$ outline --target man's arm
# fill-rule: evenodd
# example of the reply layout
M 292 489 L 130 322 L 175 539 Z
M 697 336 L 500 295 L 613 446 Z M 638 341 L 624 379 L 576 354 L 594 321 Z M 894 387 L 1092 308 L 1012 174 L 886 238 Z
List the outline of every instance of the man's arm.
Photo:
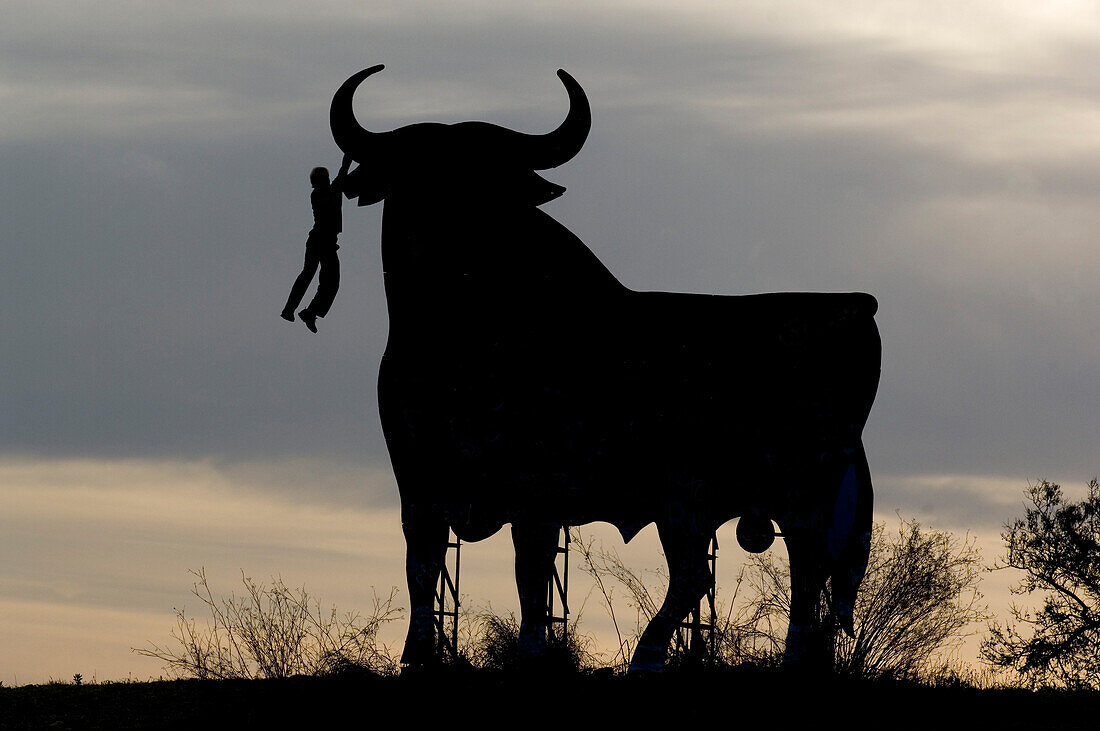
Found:
M 343 192 L 343 186 L 344 186 L 350 165 L 353 161 L 350 155 L 346 154 L 343 157 L 342 163 L 337 175 L 333 180 L 331 184 L 335 192 Z

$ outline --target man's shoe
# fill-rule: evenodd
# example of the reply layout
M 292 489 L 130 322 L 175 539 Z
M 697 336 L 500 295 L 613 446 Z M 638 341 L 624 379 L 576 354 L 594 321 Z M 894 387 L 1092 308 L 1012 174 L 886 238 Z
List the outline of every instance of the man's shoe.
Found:
M 316 320 L 316 316 L 306 309 L 299 312 L 298 316 L 306 325 L 309 330 L 314 333 L 317 333 Z
M 284 310 L 280 315 L 282 319 L 292 322 L 294 321 L 294 314 L 292 310 Z

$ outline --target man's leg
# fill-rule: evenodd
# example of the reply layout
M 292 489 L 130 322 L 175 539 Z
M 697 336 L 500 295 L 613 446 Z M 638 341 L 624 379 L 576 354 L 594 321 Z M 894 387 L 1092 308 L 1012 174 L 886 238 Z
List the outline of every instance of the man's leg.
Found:
M 281 315 L 285 319 L 293 322 L 295 310 L 304 296 L 317 270 L 320 259 L 307 240 L 307 244 L 303 268 L 293 283 L 289 297 Z
M 340 277 L 340 265 L 335 245 L 321 257 L 318 289 L 307 310 L 316 317 L 324 317 L 330 309 L 338 290 Z

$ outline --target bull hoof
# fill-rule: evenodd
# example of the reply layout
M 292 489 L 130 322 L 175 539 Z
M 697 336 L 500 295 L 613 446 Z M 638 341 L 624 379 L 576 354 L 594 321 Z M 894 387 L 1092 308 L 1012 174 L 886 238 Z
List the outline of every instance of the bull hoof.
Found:
M 418 643 L 407 643 L 400 659 L 403 671 L 423 669 L 438 666 L 442 663 L 438 653 L 434 651 L 434 645 L 430 643 L 426 644 Z
M 532 666 L 546 663 L 548 647 L 545 634 L 536 632 L 525 632 L 521 630 L 517 639 L 517 656 L 521 662 Z
M 831 669 L 833 658 L 832 647 L 830 643 L 831 635 L 820 628 L 792 625 L 788 631 L 786 647 L 782 661 L 782 667 L 786 670 L 800 672 L 817 673 Z

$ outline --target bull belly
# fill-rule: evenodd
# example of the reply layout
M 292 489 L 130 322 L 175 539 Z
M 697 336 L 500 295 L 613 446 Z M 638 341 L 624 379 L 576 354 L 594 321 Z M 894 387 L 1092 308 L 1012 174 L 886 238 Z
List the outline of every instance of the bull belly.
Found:
M 744 492 L 784 488 L 810 477 L 837 448 L 817 437 L 762 428 L 760 419 L 690 420 L 677 415 L 647 420 L 620 414 L 597 419 L 588 411 L 585 417 L 554 410 L 531 414 L 510 412 L 505 404 L 487 408 L 440 409 L 440 403 L 411 398 L 398 409 L 383 411 L 383 422 L 402 493 L 411 490 L 443 505 L 455 501 L 490 506 L 500 522 L 508 522 L 538 506 L 554 505 L 559 522 L 577 524 L 600 520 L 616 523 L 626 514 L 633 520 L 655 520 L 672 498 L 707 506 L 730 517 L 737 514 Z

